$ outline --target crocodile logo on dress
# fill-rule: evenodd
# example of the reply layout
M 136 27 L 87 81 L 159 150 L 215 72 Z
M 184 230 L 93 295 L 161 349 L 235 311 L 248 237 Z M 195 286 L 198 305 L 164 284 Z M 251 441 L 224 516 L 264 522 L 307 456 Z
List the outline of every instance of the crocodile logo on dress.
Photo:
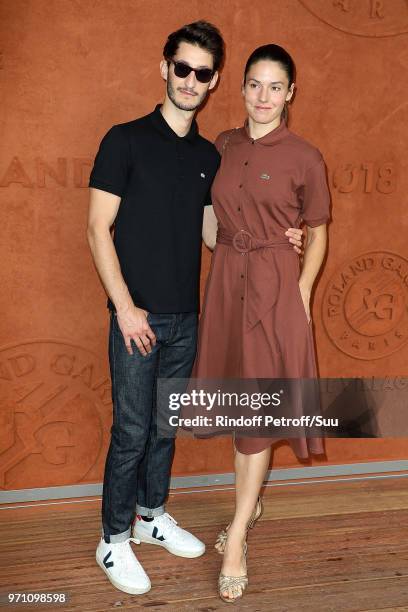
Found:
M 268 174 L 264 173 L 260 175 L 260 178 L 264 180 L 269 180 L 270 178 L 270 176 Z

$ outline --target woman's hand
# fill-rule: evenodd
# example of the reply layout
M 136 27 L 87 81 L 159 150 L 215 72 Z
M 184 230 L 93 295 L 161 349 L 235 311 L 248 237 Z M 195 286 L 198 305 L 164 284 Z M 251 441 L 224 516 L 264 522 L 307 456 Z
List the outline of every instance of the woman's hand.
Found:
M 290 243 L 294 244 L 294 249 L 297 254 L 302 255 L 303 253 L 302 245 L 303 235 L 303 230 L 299 228 L 290 228 L 284 233 L 288 238 Z

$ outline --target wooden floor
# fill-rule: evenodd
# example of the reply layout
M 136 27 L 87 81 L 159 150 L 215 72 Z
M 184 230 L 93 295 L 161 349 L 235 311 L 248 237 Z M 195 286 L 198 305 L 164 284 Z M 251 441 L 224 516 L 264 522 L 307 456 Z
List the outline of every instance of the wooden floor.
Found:
M 66 606 L 12 606 L 9 610 L 72 610 L 84 612 L 124 609 L 160 611 L 210 611 L 235 609 L 251 611 L 284 612 L 408 611 L 408 478 L 387 478 L 374 480 L 275 486 L 264 490 L 265 513 L 249 536 L 249 588 L 239 605 L 224 604 L 217 596 L 216 585 L 221 558 L 212 547 L 217 531 L 229 520 L 233 506 L 233 491 L 179 494 L 171 495 L 167 509 L 181 524 L 203 539 L 208 551 L 202 558 L 190 560 L 174 557 L 159 547 L 144 544 L 134 547 L 152 582 L 153 588 L 148 594 L 140 596 L 127 595 L 113 588 L 95 562 L 95 549 L 99 535 L 100 501 L 8 509 L 0 509 L 0 532 L 1 552 L 0 591 L 28 591 L 69 592 L 70 600 Z

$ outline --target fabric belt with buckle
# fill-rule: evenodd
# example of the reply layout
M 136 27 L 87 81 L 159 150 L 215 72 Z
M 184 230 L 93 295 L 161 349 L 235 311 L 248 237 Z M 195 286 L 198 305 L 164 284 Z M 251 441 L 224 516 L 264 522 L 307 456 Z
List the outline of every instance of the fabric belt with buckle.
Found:
M 292 245 L 286 237 L 276 236 L 266 240 L 252 236 L 247 230 L 241 229 L 234 234 L 219 226 L 217 234 L 217 243 L 233 247 L 238 252 L 244 254 L 258 249 L 269 248 L 280 248 L 293 249 Z

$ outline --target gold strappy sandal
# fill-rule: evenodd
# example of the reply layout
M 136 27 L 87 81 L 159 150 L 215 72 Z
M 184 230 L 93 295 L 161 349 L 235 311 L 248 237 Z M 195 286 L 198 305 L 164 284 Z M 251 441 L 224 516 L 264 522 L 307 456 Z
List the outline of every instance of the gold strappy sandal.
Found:
M 244 592 L 248 585 L 248 578 L 247 574 L 240 576 L 227 576 L 221 573 L 220 574 L 218 580 L 219 595 L 222 600 L 227 603 L 235 603 L 238 599 L 242 598 Z M 233 598 L 225 597 L 222 593 L 232 588 L 235 593 L 240 587 L 240 591 L 237 596 Z M 243 551 L 245 563 L 246 567 L 247 543 L 245 542 L 243 547 Z
M 253 528 L 256 522 L 262 514 L 263 510 L 262 498 L 259 496 L 254 510 L 252 515 L 248 523 L 247 527 L 247 531 Z M 223 554 L 224 552 L 227 536 L 227 532 L 230 526 L 230 522 L 226 528 L 222 529 L 218 534 L 216 542 L 214 546 L 219 554 Z

